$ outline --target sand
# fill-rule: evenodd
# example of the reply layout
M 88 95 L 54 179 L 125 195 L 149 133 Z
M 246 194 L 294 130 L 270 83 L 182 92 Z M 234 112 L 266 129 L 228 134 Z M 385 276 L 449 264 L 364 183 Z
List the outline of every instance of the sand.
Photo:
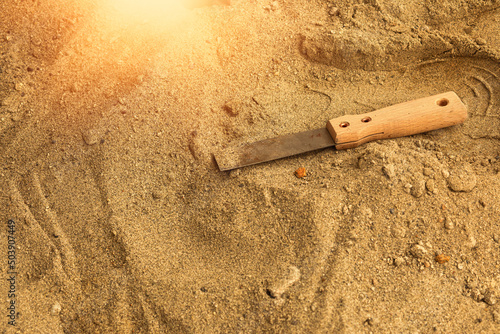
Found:
M 500 333 L 500 0 L 399 1 L 239 0 L 182 11 L 182 17 L 124 12 L 112 1 L 6 0 L 0 3 L 0 199 L 2 272 L 0 329 L 9 333 Z M 468 107 L 469 117 L 464 124 L 409 137 L 373 142 L 351 150 L 337 151 L 331 148 L 227 172 L 219 172 L 212 155 L 225 147 L 325 126 L 328 119 L 351 113 L 355 114 L 450 90 L 454 90 Z M 9 236 L 15 237 L 15 296 L 9 296 L 8 252 Z M 15 326 L 8 323 L 11 301 L 15 302 Z M 294 171 L 303 167 L 307 175 L 299 179 Z

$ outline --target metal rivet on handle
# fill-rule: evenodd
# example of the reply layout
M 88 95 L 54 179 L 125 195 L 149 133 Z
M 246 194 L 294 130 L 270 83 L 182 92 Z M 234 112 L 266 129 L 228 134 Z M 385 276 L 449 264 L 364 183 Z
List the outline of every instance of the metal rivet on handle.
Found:
M 371 117 L 366 117 L 362 119 L 361 118 L 361 122 L 366 123 L 370 122 L 372 119 Z
M 348 122 L 341 122 L 339 125 L 340 127 L 345 128 L 349 126 L 351 124 Z

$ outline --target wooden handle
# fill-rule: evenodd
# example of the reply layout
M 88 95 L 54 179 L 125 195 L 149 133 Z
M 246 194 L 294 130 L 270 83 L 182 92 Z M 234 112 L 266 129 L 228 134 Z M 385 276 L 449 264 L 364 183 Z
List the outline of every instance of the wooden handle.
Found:
M 360 115 L 347 115 L 330 120 L 327 124 L 327 128 L 335 142 L 336 149 L 342 149 L 353 148 L 370 141 L 382 139 L 393 138 L 412 135 L 442 128 L 462 123 L 467 117 L 466 107 L 455 93 L 451 91 L 444 93 L 398 104 Z

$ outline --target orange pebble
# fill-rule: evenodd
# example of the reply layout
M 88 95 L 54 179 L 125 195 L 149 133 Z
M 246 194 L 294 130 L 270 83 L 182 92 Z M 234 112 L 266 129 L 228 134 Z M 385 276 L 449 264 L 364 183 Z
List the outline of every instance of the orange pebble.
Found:
M 440 255 L 436 255 L 435 260 L 437 262 L 441 264 L 443 264 L 449 261 L 450 260 L 450 256 L 449 256 L 442 254 L 438 254 Z
M 306 176 L 306 169 L 303 167 L 298 168 L 295 172 L 295 174 L 297 178 L 301 178 L 305 176 Z

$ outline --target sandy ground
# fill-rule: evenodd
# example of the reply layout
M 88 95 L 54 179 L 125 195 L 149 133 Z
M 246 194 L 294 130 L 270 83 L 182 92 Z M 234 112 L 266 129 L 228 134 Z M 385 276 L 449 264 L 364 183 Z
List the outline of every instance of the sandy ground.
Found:
M 129 10 L 109 1 L 7 0 L 0 3 L 0 199 L 2 272 L 0 329 L 7 333 L 500 333 L 500 0 L 453 0 L 241 1 L 180 11 L 180 17 Z M 211 154 L 225 147 L 324 126 L 329 119 L 350 113 L 363 113 L 400 102 L 451 90 L 456 92 L 468 107 L 469 117 L 465 124 L 414 136 L 371 143 L 345 152 L 328 149 L 228 172 L 219 172 Z M 15 296 L 9 296 L 7 256 L 9 235 L 16 237 Z M 11 299 L 16 302 L 16 326 L 8 325 Z M 308 175 L 298 179 L 293 173 L 302 166 Z

